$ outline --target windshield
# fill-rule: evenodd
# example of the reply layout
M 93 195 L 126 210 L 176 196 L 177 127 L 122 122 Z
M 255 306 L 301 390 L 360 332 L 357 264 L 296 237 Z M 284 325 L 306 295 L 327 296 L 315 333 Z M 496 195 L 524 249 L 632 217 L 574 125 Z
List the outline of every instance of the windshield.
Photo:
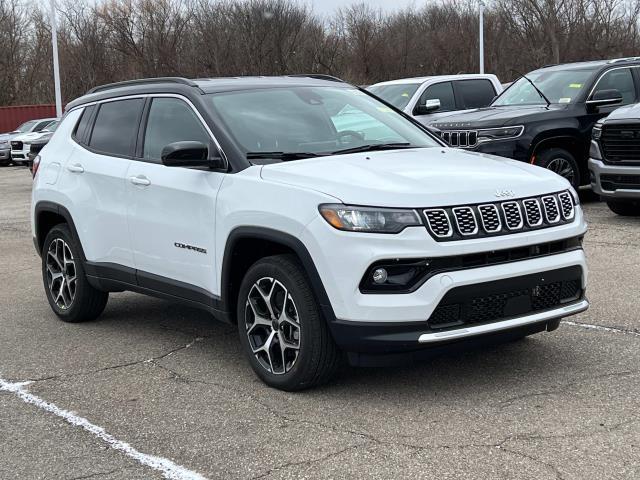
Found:
M 542 91 L 552 104 L 563 104 L 574 103 L 585 87 L 593 72 L 592 70 L 581 70 L 547 71 L 542 70 L 527 74 L 528 78 Z M 546 105 L 546 102 L 526 79 L 521 77 L 508 88 L 491 106 L 527 105 Z
M 251 158 L 258 158 L 260 152 L 304 152 L 318 155 L 367 146 L 397 144 L 403 147 L 430 147 L 441 146 L 429 134 L 374 98 L 361 91 L 351 88 L 327 87 L 297 87 L 293 88 L 270 88 L 210 94 L 213 105 L 234 139 L 246 153 L 251 153 Z
M 388 84 L 374 85 L 366 89 L 399 109 L 404 109 L 417 90 L 420 84 L 416 83 L 414 84 Z
M 38 122 L 34 120 L 33 121 L 29 121 L 24 123 L 18 127 L 15 131 L 17 132 L 26 133 L 24 132 L 29 132 L 34 125 Z

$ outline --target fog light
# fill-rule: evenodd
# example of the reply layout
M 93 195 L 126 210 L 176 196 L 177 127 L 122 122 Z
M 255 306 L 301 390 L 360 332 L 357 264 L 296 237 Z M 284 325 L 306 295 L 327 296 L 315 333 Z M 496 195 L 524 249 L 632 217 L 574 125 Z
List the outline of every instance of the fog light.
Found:
M 379 284 L 383 284 L 387 281 L 388 275 L 386 269 L 382 268 L 377 268 L 373 273 L 372 278 L 374 282 L 375 283 L 381 285 Z

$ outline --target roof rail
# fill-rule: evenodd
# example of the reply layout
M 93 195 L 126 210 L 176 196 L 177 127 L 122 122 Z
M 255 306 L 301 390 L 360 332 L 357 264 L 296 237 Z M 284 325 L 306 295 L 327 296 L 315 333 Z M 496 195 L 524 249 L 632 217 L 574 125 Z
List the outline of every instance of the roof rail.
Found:
M 633 61 L 640 61 L 640 57 L 638 56 L 634 56 L 636 57 L 628 57 L 620 58 L 609 60 L 609 64 L 619 63 Z
M 308 78 L 312 78 L 320 80 L 332 81 L 337 82 L 344 83 L 348 83 L 343 80 L 337 77 L 325 74 L 292 74 L 287 76 L 291 77 Z
M 128 86 L 151 84 L 168 83 L 180 84 L 194 87 L 198 87 L 197 83 L 189 79 L 181 77 L 157 77 L 155 78 L 147 78 L 130 80 L 112 83 L 99 86 L 93 88 L 88 91 L 87 94 L 91 94 L 110 89 Z

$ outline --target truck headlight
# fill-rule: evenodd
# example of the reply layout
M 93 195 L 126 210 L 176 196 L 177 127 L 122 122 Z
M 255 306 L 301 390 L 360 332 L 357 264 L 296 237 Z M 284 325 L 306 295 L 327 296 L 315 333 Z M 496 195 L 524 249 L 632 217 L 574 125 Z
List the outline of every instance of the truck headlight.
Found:
M 511 127 L 506 127 L 483 129 L 478 130 L 478 141 L 483 142 L 516 138 L 522 135 L 524 131 L 524 126 L 515 126 Z
M 590 146 L 589 154 L 590 158 L 592 158 L 598 160 L 602 160 L 602 156 L 600 148 L 597 142 L 598 141 L 592 140 Z
M 422 225 L 419 215 L 416 211 L 409 209 L 401 209 L 370 207 L 351 206 L 339 204 L 324 204 L 319 206 L 320 215 L 332 226 L 337 229 L 345 231 L 373 233 L 398 233 L 410 226 L 418 226 Z

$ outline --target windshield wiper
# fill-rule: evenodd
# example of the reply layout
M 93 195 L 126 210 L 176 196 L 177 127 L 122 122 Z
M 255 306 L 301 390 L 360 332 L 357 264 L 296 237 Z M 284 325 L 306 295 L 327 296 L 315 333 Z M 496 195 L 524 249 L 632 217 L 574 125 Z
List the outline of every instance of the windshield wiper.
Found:
M 404 143 L 390 143 L 372 144 L 340 150 L 332 152 L 332 154 L 345 154 L 362 152 L 384 150 L 389 150 L 407 148 L 413 148 L 410 143 L 406 142 Z
M 535 85 L 533 81 L 528 78 L 528 77 L 514 69 L 510 69 L 519 75 L 530 83 L 536 91 L 547 104 L 547 108 L 548 107 L 552 104 L 551 103 L 544 93 Z
M 248 152 L 245 157 L 250 160 L 253 159 L 275 159 L 285 161 L 304 159 L 313 158 L 322 156 L 324 155 L 310 152 L 280 152 L 275 151 L 271 152 Z

